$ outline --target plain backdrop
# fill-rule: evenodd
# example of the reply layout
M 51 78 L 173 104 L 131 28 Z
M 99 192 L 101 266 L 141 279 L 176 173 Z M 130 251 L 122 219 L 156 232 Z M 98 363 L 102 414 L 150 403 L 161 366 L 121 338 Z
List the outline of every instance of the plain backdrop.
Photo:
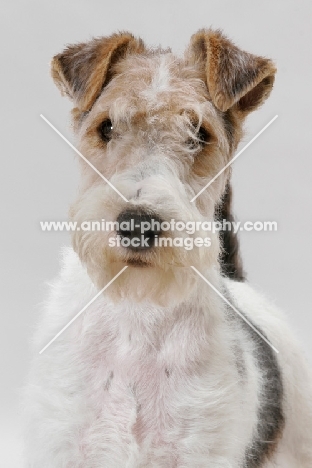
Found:
M 33 0 L 4 0 L 2 5 L 0 32 L 1 38 L 1 227 L 1 332 L 0 467 L 20 467 L 18 431 L 18 392 L 25 379 L 29 364 L 29 342 L 35 321 L 46 292 L 45 283 L 57 274 L 60 248 L 70 242 L 69 234 L 40 232 L 40 220 L 66 220 L 69 203 L 74 199 L 78 182 L 77 162 L 71 149 L 47 125 L 39 116 L 42 112 L 70 141 L 74 141 L 69 124 L 70 102 L 60 96 L 49 75 L 49 60 L 68 43 L 89 40 L 92 36 L 107 35 L 118 30 L 128 30 L 141 37 L 151 46 L 171 46 L 174 52 L 182 53 L 192 34 L 202 27 L 220 28 L 242 48 L 256 54 L 265 55 L 275 60 L 278 70 L 274 91 L 265 105 L 248 119 L 243 146 L 277 113 L 279 118 L 233 164 L 233 178 L 236 216 L 240 220 L 274 220 L 278 222 L 278 232 L 241 233 L 242 254 L 249 281 L 265 293 L 284 310 L 308 357 L 312 362 L 311 325 L 311 181 L 311 84 L 312 4 L 310 0 L 263 0 L 259 2 L 247 0 L 156 0 L 55 0 L 51 1 Z

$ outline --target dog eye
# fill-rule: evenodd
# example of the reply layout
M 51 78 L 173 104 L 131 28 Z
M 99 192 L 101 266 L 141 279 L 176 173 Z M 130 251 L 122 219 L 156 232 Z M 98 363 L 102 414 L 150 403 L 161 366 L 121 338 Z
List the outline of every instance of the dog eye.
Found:
M 100 136 L 103 141 L 108 142 L 111 140 L 112 136 L 113 129 L 113 125 L 110 119 L 105 119 L 100 125 L 98 129 Z
M 187 144 L 190 148 L 192 150 L 196 150 L 198 149 L 209 142 L 211 137 L 207 130 L 203 127 L 200 127 L 196 134 L 195 133 L 194 137 L 187 140 Z
M 197 136 L 199 143 L 202 144 L 208 143 L 210 139 L 210 135 L 205 128 L 201 127 L 200 126 L 199 132 L 198 130 Z

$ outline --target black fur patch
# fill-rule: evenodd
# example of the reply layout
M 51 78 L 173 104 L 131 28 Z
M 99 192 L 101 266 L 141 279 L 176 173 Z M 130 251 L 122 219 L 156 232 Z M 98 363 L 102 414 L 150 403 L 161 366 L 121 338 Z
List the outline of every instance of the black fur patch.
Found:
M 235 138 L 235 126 L 234 124 L 230 109 L 221 114 L 227 138 L 231 149 L 233 148 Z
M 239 251 L 239 244 L 237 235 L 232 230 L 221 230 L 219 234 L 222 249 L 221 254 L 219 259 L 223 275 L 238 281 L 244 281 L 245 278 Z M 228 183 L 220 205 L 216 209 L 215 219 L 221 223 L 225 220 L 232 223 L 234 220 L 232 213 L 232 192 L 230 183 Z
M 263 384 L 260 399 L 260 406 L 258 412 L 258 423 L 256 432 L 245 453 L 245 459 L 243 464 L 243 468 L 258 468 L 263 467 L 264 462 L 269 459 L 275 449 L 284 426 L 283 401 L 283 388 L 282 377 L 275 351 L 240 317 L 230 308 L 228 308 L 228 316 L 231 320 L 238 321 L 248 336 L 250 340 L 254 343 L 256 350 L 254 357 L 260 372 L 263 379 Z M 242 315 L 246 315 L 233 302 L 227 290 L 225 295 L 229 301 L 237 308 Z M 262 335 L 266 336 L 259 328 L 252 323 L 248 316 L 248 319 Z

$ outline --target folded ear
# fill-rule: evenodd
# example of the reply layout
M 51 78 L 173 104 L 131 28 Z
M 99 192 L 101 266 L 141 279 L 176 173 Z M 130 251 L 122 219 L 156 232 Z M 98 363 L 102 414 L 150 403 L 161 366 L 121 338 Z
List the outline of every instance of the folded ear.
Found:
M 237 47 L 219 31 L 207 30 L 201 30 L 191 37 L 191 42 L 188 52 L 191 59 L 196 62 L 204 68 L 206 78 L 206 82 L 212 101 L 217 108 L 222 111 L 226 111 L 235 105 L 237 110 L 245 114 L 249 113 L 263 103 L 269 95 L 273 85 L 276 69 L 272 61 L 262 57 L 256 56 L 241 50 Z
M 51 66 L 51 73 L 54 81 L 62 93 L 67 95 L 76 102 L 75 103 L 81 111 L 88 111 L 92 106 L 104 87 L 111 78 L 110 70 L 114 64 L 128 53 L 141 53 L 144 49 L 144 45 L 142 41 L 133 37 L 130 33 L 121 33 L 107 37 L 97 38 L 85 43 L 80 43 L 73 45 L 69 45 L 64 51 L 53 58 Z

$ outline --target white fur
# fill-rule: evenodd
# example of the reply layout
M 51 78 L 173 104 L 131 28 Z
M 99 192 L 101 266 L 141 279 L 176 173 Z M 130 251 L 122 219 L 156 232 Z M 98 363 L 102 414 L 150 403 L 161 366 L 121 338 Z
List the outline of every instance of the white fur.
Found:
M 141 93 L 142 97 L 151 103 L 155 104 L 159 98 L 161 93 L 171 91 L 170 80 L 171 77 L 169 69 L 168 56 L 164 54 L 160 59 L 157 70 L 156 69 L 152 80 L 150 86 Z
M 209 287 L 198 278 L 194 294 L 190 299 L 175 309 L 124 301 L 116 305 L 103 295 L 93 303 L 83 315 L 41 355 L 35 359 L 28 391 L 27 409 L 28 417 L 28 468 L 44 468 L 157 467 L 240 467 L 239 463 L 256 421 L 257 400 L 256 395 L 257 371 L 251 359 L 248 370 L 250 378 L 243 394 L 231 350 L 234 337 L 223 319 L 223 303 Z M 227 280 L 228 285 L 235 300 L 265 332 L 280 352 L 279 359 L 284 373 L 287 403 L 287 423 L 281 446 L 290 451 L 295 463 L 290 468 L 309 468 L 311 461 L 311 389 L 307 372 L 291 335 L 277 311 L 247 285 Z M 61 276 L 52 286 L 44 317 L 39 325 L 35 340 L 36 351 L 44 346 L 97 292 L 74 252 L 70 249 L 65 252 Z M 219 282 L 217 272 L 206 270 L 205 274 L 216 286 Z M 284 464 L 271 465 L 285 468 Z

